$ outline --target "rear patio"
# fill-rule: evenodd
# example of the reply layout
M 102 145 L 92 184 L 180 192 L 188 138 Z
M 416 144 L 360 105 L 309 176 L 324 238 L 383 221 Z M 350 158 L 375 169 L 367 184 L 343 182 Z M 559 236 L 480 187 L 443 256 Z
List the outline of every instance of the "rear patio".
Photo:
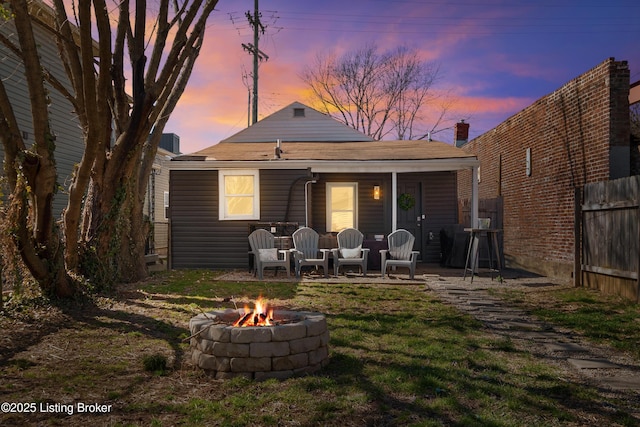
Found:
M 331 284 L 345 283 L 362 284 L 408 284 L 415 285 L 426 284 L 435 280 L 444 281 L 469 289 L 561 287 L 570 286 L 571 282 L 539 275 L 522 270 L 506 268 L 502 269 L 500 273 L 490 271 L 481 267 L 476 274 L 472 284 L 469 272 L 464 279 L 464 269 L 442 267 L 437 264 L 418 263 L 416 267 L 415 278 L 410 280 L 408 269 L 398 269 L 389 273 L 386 278 L 382 278 L 380 271 L 368 271 L 366 277 L 357 272 L 349 272 L 338 276 L 330 275 L 327 279 L 323 276 L 322 271 L 305 270 L 300 280 L 296 279 L 294 275 L 287 277 L 283 270 L 265 270 L 263 282 L 317 282 Z M 253 282 L 260 281 L 253 273 L 242 269 L 236 269 L 220 275 L 217 279 L 221 281 Z

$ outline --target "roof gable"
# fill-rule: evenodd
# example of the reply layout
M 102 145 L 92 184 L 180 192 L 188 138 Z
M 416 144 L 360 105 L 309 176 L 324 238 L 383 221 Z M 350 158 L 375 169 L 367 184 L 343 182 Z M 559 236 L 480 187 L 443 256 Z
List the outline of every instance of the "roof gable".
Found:
M 266 117 L 247 128 L 220 142 L 273 142 L 279 139 L 283 141 L 310 142 L 338 142 L 373 141 L 374 139 L 338 121 L 333 118 L 299 102 L 295 102 Z

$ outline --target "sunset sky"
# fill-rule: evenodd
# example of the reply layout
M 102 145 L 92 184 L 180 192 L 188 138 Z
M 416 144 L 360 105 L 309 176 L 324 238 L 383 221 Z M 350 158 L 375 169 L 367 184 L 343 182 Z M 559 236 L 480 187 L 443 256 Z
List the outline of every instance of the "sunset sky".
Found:
M 375 43 L 382 50 L 404 45 L 417 49 L 424 59 L 439 64 L 441 78 L 436 89 L 451 92 L 455 100 L 453 117 L 468 118 L 471 138 L 484 133 L 527 106 L 610 57 L 629 62 L 632 82 L 640 80 L 640 3 L 636 0 L 543 0 L 534 2 L 521 0 L 339 0 L 312 1 L 292 0 L 260 0 L 261 20 L 267 27 L 258 47 L 270 58 L 261 64 L 259 72 L 259 120 L 295 101 L 311 103 L 299 75 L 305 66 L 312 64 L 317 53 L 340 53 L 360 48 L 367 43 Z M 244 15 L 255 6 L 253 0 L 220 0 L 217 10 L 210 19 L 206 40 L 189 85 L 165 129 L 180 136 L 182 153 L 189 153 L 208 147 L 247 127 L 249 81 L 243 82 L 243 75 L 252 72 L 252 57 L 242 49 L 241 43 L 253 43 L 252 31 Z M 454 139 L 450 130 L 434 135 L 434 139 L 450 142 Z

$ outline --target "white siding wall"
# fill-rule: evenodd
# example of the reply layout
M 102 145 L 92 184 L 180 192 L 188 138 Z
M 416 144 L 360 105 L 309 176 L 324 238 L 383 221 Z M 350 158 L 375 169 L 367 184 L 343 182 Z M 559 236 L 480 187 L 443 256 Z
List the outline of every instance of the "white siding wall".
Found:
M 144 214 L 148 216 L 153 225 L 154 236 L 152 240 L 153 245 L 150 249 L 152 253 L 157 253 L 161 255 L 167 255 L 168 251 L 168 220 L 165 216 L 164 197 L 164 193 L 169 191 L 169 171 L 167 163 L 170 157 L 175 156 L 164 149 L 159 149 L 154 162 L 154 168 L 152 173 L 149 177 L 147 193 L 145 197 Z

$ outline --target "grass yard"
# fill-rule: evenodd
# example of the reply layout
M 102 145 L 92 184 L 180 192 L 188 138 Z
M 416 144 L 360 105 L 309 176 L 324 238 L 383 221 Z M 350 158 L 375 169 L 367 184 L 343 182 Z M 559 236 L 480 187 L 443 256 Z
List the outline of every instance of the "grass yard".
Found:
M 437 296 L 419 285 L 372 285 L 301 283 L 238 283 L 216 281 L 217 274 L 209 271 L 178 271 L 157 275 L 144 282 L 120 288 L 117 292 L 68 307 L 53 307 L 35 300 L 26 310 L 6 309 L 0 317 L 0 402 L 36 404 L 35 413 L 0 413 L 0 425 L 223 426 L 634 426 L 640 423 L 630 412 L 633 402 L 625 395 L 602 394 L 549 365 L 544 364 L 509 341 L 486 333 L 479 322 L 438 301 Z M 213 380 L 191 365 L 187 338 L 189 319 L 202 311 L 241 305 L 262 295 L 276 308 L 325 312 L 330 332 L 330 363 L 319 374 L 280 381 L 251 382 L 240 378 L 224 381 Z M 563 298 L 560 294 L 538 314 L 571 326 L 571 321 L 553 318 L 553 312 L 565 312 Z M 570 303 L 624 312 L 620 307 L 594 297 L 598 302 L 582 301 Z M 77 413 L 88 404 L 111 405 L 103 414 Z M 503 294 L 517 304 L 533 306 L 526 295 Z M 624 337 L 638 338 L 637 310 L 634 329 L 625 330 Z M 607 337 L 614 343 L 620 336 Z

